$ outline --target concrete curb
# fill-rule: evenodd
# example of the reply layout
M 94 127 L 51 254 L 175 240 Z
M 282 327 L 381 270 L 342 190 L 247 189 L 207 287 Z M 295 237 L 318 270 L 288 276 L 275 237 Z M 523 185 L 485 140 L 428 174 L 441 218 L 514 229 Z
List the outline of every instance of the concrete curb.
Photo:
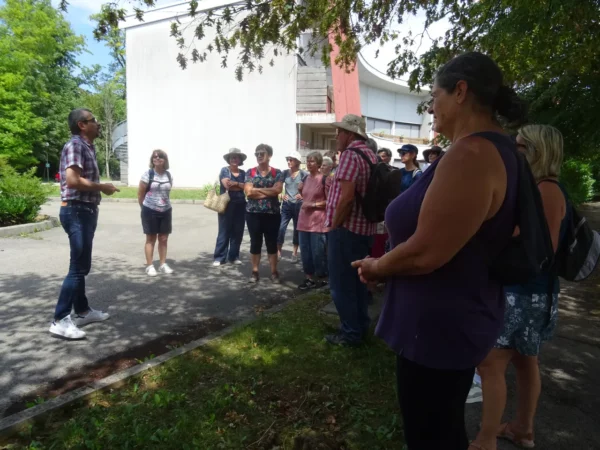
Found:
M 250 317 L 210 335 L 191 342 L 141 364 L 131 367 L 85 386 L 66 393 L 35 406 L 4 418 L 0 420 L 0 436 L 9 437 L 49 413 L 77 400 L 82 400 L 101 390 L 111 387 L 117 387 L 123 385 L 126 380 L 139 374 L 144 371 L 162 364 L 174 358 L 205 345 L 255 321 L 259 317 Z M 279 312 L 286 307 L 303 298 L 299 296 L 286 301 L 266 311 L 263 315 L 268 316 Z
M 109 198 L 103 197 L 101 203 L 109 202 L 122 203 L 138 203 L 138 199 L 126 198 Z M 197 204 L 202 205 L 204 202 L 204 200 L 195 199 L 187 200 L 177 199 L 173 199 L 175 200 L 171 200 L 171 204 Z M 57 203 L 61 201 L 59 197 L 52 197 L 48 199 L 48 202 Z
M 58 218 L 54 217 L 48 218 L 50 219 L 35 223 L 17 225 L 5 227 L 0 228 L 0 238 L 4 237 L 17 236 L 22 234 L 26 234 L 38 232 L 48 230 L 60 226 L 60 222 Z

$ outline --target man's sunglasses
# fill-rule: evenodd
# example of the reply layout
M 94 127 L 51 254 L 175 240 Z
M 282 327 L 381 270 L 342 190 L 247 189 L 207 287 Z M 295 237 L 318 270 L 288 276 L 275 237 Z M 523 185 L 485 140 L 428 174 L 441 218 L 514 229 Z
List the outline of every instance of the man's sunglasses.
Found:
M 97 119 L 94 117 L 90 119 L 81 120 L 80 122 L 88 123 L 87 122 L 99 123 Z

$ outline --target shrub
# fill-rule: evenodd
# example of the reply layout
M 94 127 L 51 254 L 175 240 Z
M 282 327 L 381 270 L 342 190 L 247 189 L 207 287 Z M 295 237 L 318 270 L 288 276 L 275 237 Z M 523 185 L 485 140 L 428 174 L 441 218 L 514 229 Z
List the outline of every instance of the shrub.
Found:
M 207 198 L 208 192 L 216 190 L 218 194 L 219 190 L 219 186 L 218 183 L 208 183 L 200 187 L 200 198 L 201 200 L 205 200 Z
M 560 181 L 568 192 L 571 202 L 576 205 L 592 200 L 594 193 L 594 186 L 595 182 L 591 165 L 589 163 L 578 160 L 572 159 L 564 162 L 561 171 Z
M 39 178 L 34 176 L 35 168 L 27 172 L 20 174 L 12 167 L 0 161 L 0 226 L 7 226 L 33 222 L 38 214 L 41 206 L 45 203 L 49 194 L 50 188 L 42 184 Z

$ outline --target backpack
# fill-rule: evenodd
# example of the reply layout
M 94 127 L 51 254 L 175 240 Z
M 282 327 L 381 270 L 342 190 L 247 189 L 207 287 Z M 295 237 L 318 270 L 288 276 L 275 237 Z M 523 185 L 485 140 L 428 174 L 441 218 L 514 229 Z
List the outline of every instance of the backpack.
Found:
M 146 189 L 146 194 L 150 191 L 151 187 L 151 185 L 154 179 L 155 173 L 154 169 L 150 169 L 149 172 L 149 178 Z M 170 184 L 172 185 L 172 177 L 169 171 L 165 170 L 166 174 L 168 178 Z
M 516 195 L 516 223 L 519 227 L 520 234 L 511 238 L 508 244 L 498 254 L 493 257 L 488 256 L 488 263 L 491 277 L 504 285 L 512 285 L 523 284 L 535 278 L 552 266 L 554 258 L 554 251 L 549 230 L 545 216 L 540 192 L 525 156 L 514 148 L 513 151 L 517 159 L 518 185 Z M 478 135 L 487 139 L 496 144 L 495 140 L 489 139 L 488 133 L 476 133 Z
M 352 148 L 346 149 L 352 151 L 360 156 L 368 163 L 370 170 L 370 175 L 366 187 L 364 197 L 357 193 L 357 200 L 361 206 L 363 214 L 368 221 L 374 223 L 378 223 L 384 220 L 386 209 L 390 202 L 400 194 L 401 174 L 400 170 L 382 162 L 373 163 L 360 149 Z
M 553 180 L 544 180 L 557 184 L 561 189 L 567 201 L 566 232 L 564 239 L 560 242 L 555 259 L 555 271 L 558 276 L 568 281 L 582 281 L 591 275 L 598 264 L 600 257 L 600 235 L 594 230 L 590 226 L 585 217 L 581 216 L 568 199 L 568 195 L 560 184 Z
M 254 178 L 256 176 L 257 172 L 257 168 L 255 167 L 251 169 L 250 170 L 250 178 Z M 275 178 L 276 176 L 276 170 L 275 168 L 271 168 L 271 171 L 270 171 L 272 178 Z

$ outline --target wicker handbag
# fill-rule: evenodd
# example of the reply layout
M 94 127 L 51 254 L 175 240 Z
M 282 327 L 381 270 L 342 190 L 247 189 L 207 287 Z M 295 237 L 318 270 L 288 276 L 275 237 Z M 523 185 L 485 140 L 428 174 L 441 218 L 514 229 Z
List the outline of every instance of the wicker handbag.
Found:
M 207 198 L 204 202 L 204 206 L 209 209 L 215 211 L 220 214 L 225 213 L 227 207 L 230 200 L 230 197 L 227 191 L 223 194 L 218 194 L 216 190 L 216 185 L 214 190 L 210 190 L 207 194 Z

